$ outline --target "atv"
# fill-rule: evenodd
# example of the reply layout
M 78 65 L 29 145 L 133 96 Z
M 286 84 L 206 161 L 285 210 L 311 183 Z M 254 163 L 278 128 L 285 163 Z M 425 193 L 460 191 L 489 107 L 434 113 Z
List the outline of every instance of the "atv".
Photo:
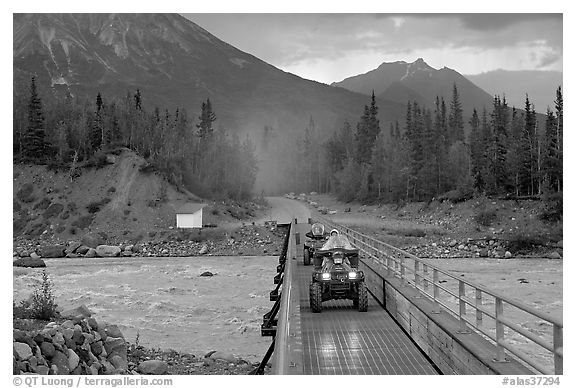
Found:
M 310 231 L 305 234 L 306 239 L 304 243 L 304 252 L 303 261 L 305 266 L 310 265 L 316 249 L 322 248 L 328 237 L 325 232 L 325 228 L 323 224 L 319 223 L 314 223 L 312 226 Z
M 358 249 L 351 249 L 339 247 L 331 247 L 328 249 L 320 249 L 316 250 L 313 258 L 314 262 L 314 270 L 312 274 L 312 280 L 309 288 L 310 298 L 310 307 L 314 313 L 319 313 L 322 309 L 322 302 L 327 300 L 338 299 L 352 299 L 354 308 L 355 306 L 361 312 L 366 312 L 368 308 L 368 295 L 365 283 L 365 277 L 363 272 L 358 270 Z

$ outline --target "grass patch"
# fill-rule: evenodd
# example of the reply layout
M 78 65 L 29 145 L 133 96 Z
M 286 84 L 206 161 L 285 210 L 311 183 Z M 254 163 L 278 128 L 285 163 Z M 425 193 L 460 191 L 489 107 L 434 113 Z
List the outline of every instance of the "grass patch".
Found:
M 477 224 L 487 227 L 491 226 L 497 219 L 497 214 L 496 210 L 480 210 L 474 217 L 475 220 Z
M 54 204 L 50 204 L 44 213 L 43 216 L 45 219 L 49 219 L 57 216 L 64 210 L 64 206 L 62 204 L 58 203 L 52 203 Z
M 409 237 L 425 237 L 427 233 L 423 230 L 419 228 L 387 228 L 385 227 L 381 229 L 388 234 L 391 235 Z
M 25 183 L 21 188 L 16 194 L 16 198 L 20 200 L 21 202 L 25 203 L 29 203 L 33 202 L 35 199 L 34 195 L 33 197 L 34 190 L 34 186 L 30 183 Z
M 48 198 L 44 197 L 42 200 L 35 205 L 34 205 L 33 209 L 36 210 L 36 209 L 45 210 L 50 206 L 51 202 L 52 201 Z
M 537 236 L 522 234 L 518 234 L 510 237 L 506 244 L 506 249 L 514 254 L 528 254 L 547 243 L 541 238 Z
M 87 211 L 92 214 L 99 212 L 101 209 L 103 207 L 111 201 L 111 199 L 107 197 L 99 201 L 92 202 L 86 206 Z
M 94 220 L 94 216 L 92 215 L 86 215 L 80 217 L 74 221 L 72 222 L 72 226 L 79 229 L 84 229 L 90 226 Z

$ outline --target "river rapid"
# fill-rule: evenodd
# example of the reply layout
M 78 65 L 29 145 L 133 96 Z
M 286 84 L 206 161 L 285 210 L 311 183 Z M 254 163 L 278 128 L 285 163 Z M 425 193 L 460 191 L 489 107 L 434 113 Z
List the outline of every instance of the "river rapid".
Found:
M 54 285 L 54 292 L 58 305 L 65 309 L 84 304 L 94 312 L 95 319 L 118 325 L 128 341 L 134 343 L 139 332 L 139 342 L 142 346 L 182 351 L 201 355 L 213 349 L 229 352 L 250 361 L 261 360 L 271 342 L 270 337 L 263 337 L 259 334 L 262 315 L 269 311 L 273 303 L 269 301 L 269 291 L 274 288 L 273 280 L 278 262 L 278 257 L 241 257 L 131 258 L 52 259 L 46 260 L 48 274 Z M 13 268 L 13 297 L 16 302 L 27 299 L 41 279 L 41 269 Z M 207 278 L 199 275 L 208 270 L 215 275 Z

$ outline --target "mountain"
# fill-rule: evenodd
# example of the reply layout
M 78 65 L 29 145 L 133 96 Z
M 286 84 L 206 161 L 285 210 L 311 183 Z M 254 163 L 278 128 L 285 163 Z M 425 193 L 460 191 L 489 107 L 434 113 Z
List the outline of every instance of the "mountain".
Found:
M 558 71 L 517 71 L 495 70 L 475 75 L 464 75 L 468 79 L 491 94 L 505 94 L 509 104 L 521 109 L 525 107 L 525 99 L 526 93 L 529 95 L 530 101 L 534 104 L 536 111 L 545 113 L 548 106 L 552 109 L 554 109 L 555 92 L 558 86 L 562 86 L 563 82 L 563 73 Z
M 338 86 L 360 93 L 369 94 L 373 91 L 379 98 L 403 104 L 410 100 L 431 107 L 435 105 L 436 96 L 444 97 L 448 105 L 452 97 L 453 84 L 457 85 L 465 116 L 471 116 L 474 107 L 480 110 L 485 106 L 490 109 L 493 97 L 456 71 L 445 67 L 438 70 L 430 67 L 421 57 L 414 62 L 410 63 L 400 61 L 389 63 L 382 63 L 379 67 L 364 74 L 347 78 L 339 82 L 332 83 L 332 86 Z
M 187 109 L 189 117 L 197 118 L 202 101 L 210 98 L 218 118 L 216 125 L 226 129 L 259 134 L 266 125 L 282 131 L 303 131 L 312 116 L 317 125 L 326 133 L 340 127 L 345 119 L 356 123 L 369 99 L 365 95 L 304 79 L 283 71 L 218 39 L 194 23 L 177 14 L 15 14 L 13 18 L 13 65 L 15 94 L 28 92 L 31 75 L 36 74 L 40 92 L 46 97 L 69 94 L 94 100 L 99 91 L 105 100 L 114 96 L 122 98 L 139 88 L 142 93 L 144 106 L 152 109 L 156 106 L 174 109 L 178 107 Z M 379 100 L 380 118 L 383 123 L 391 122 L 404 116 L 404 106 L 394 101 Z

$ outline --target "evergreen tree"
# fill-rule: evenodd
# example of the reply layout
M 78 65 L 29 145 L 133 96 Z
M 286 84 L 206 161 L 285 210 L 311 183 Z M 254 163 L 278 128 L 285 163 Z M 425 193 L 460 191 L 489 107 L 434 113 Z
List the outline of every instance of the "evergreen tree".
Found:
M 22 140 L 22 152 L 25 157 L 35 160 L 44 160 L 48 146 L 46 139 L 45 120 L 41 99 L 37 92 L 36 81 L 34 75 L 31 79 L 30 92 L 30 97 L 28 103 L 28 125 Z
M 547 110 L 545 128 L 542 144 L 543 145 L 542 176 L 544 185 L 543 189 L 555 191 L 559 185 L 559 179 L 561 178 L 557 173 L 562 170 L 558 168 L 559 158 L 558 160 L 557 133 L 558 125 L 556 121 L 556 118 L 552 110 L 549 107 Z
M 472 176 L 475 188 L 481 190 L 483 185 L 482 176 L 482 160 L 483 156 L 481 128 L 481 123 L 476 109 L 474 108 L 472 116 L 469 122 L 471 130 L 469 142 L 471 153 L 471 166 Z
M 212 123 L 216 120 L 216 116 L 213 110 L 212 105 L 208 98 L 205 102 L 202 103 L 201 111 L 201 115 L 199 117 L 200 122 L 197 126 L 198 130 L 198 135 L 201 139 L 205 139 L 210 137 L 213 132 L 213 128 Z
M 454 82 L 453 87 L 452 99 L 450 105 L 450 113 L 448 119 L 448 126 L 449 134 L 448 136 L 450 144 L 451 144 L 457 141 L 464 141 L 464 132 L 463 111 L 459 96 L 457 87 Z
M 556 112 L 556 122 L 557 126 L 556 135 L 556 155 L 555 157 L 557 161 L 556 168 L 556 175 L 558 178 L 556 191 L 563 191 L 563 102 L 562 89 L 560 85 L 556 92 L 555 108 Z
M 104 134 L 104 124 L 102 116 L 103 110 L 103 103 L 102 98 L 99 92 L 96 99 L 96 110 L 94 114 L 93 120 L 90 132 L 90 144 L 93 153 L 100 148 L 103 142 Z

